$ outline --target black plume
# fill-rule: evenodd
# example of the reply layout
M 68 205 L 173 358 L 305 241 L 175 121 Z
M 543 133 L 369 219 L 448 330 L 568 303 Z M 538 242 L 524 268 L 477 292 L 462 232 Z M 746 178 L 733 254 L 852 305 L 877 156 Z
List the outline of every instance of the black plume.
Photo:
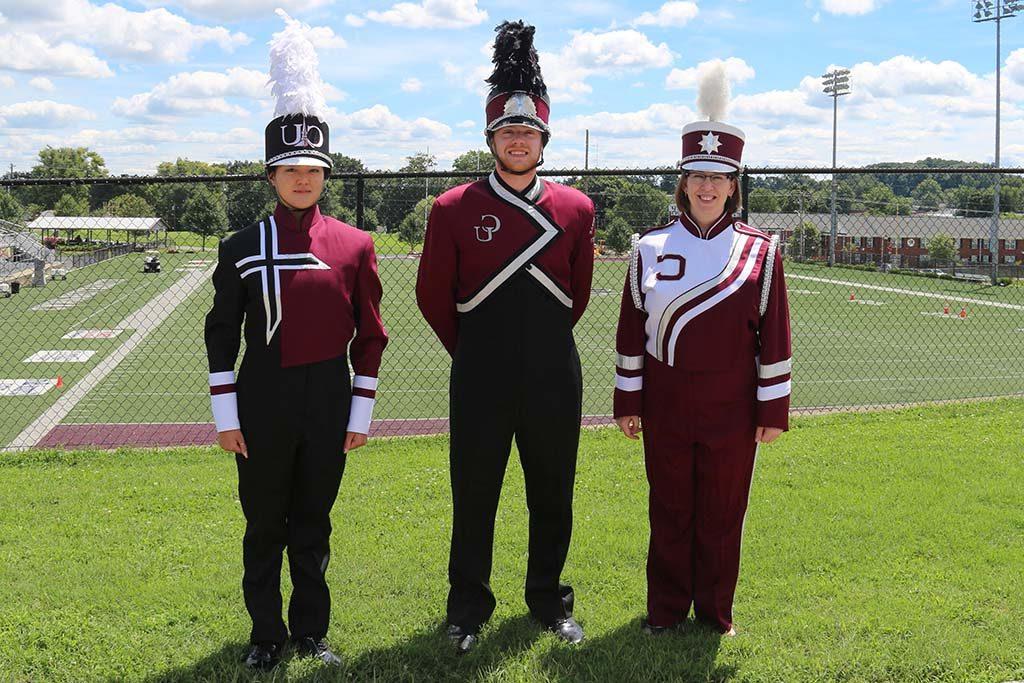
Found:
M 537 53 L 533 44 L 535 28 L 519 20 L 514 22 L 505 21 L 496 27 L 497 36 L 495 40 L 493 59 L 494 71 L 486 81 L 490 84 L 493 90 L 501 92 L 522 91 L 543 97 L 548 93 L 542 77 Z

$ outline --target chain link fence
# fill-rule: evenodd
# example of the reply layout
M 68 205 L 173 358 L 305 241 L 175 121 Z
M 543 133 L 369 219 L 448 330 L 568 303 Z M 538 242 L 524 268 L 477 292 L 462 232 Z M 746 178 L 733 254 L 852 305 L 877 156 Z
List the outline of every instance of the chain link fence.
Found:
M 274 194 L 258 176 L 0 181 L 33 215 L 73 194 L 84 216 L 31 215 L 31 219 L 0 224 L 0 449 L 58 446 L 175 445 L 213 441 L 202 326 L 211 301 L 217 238 L 262 218 L 274 207 Z M 997 250 L 991 250 L 991 171 L 844 169 L 836 175 L 837 214 L 833 222 L 829 169 L 750 169 L 741 180 L 748 223 L 781 237 L 793 324 L 793 406 L 796 411 L 830 411 L 1024 394 L 1024 215 L 1006 214 L 998 221 Z M 415 303 L 414 286 L 426 214 L 435 196 L 474 177 L 467 173 L 349 173 L 331 178 L 321 204 L 322 211 L 373 232 L 384 290 L 382 313 L 391 338 L 382 367 L 373 430 L 383 436 L 445 431 L 450 360 L 421 317 Z M 588 425 L 609 423 L 614 375 L 614 339 L 630 234 L 670 220 L 678 172 L 671 169 L 548 171 L 545 179 L 570 184 L 590 195 L 597 208 L 597 254 L 590 307 L 575 330 L 585 381 L 584 412 Z M 1021 175 L 1003 173 L 1002 208 L 1024 212 Z

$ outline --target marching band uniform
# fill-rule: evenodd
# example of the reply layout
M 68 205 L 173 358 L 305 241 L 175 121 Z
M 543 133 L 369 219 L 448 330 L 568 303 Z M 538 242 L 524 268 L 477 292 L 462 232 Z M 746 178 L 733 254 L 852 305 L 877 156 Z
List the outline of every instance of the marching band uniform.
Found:
M 347 459 L 343 449 L 346 432 L 369 433 L 378 372 L 387 337 L 379 312 L 381 293 L 372 238 L 366 233 L 320 213 L 315 204 L 300 219 L 280 202 L 272 214 L 222 240 L 213 279 L 215 297 L 205 325 L 212 406 L 218 432 L 241 429 L 248 448 L 247 457 L 236 456 L 240 501 L 245 517 L 243 593 L 252 620 L 251 643 L 266 647 L 275 659 L 289 634 L 281 613 L 280 576 L 283 550 L 287 547 L 293 591 L 287 616 L 293 639 L 323 640 L 329 625 L 330 595 L 325 576 L 329 557 L 330 515 Z M 267 126 L 267 166 L 318 165 L 330 172 L 328 125 L 312 113 L 284 113 Z M 246 346 L 237 381 L 234 371 L 243 329 Z M 349 360 L 356 374 L 350 386 Z
M 640 415 L 650 496 L 651 533 L 648 560 L 648 624 L 658 630 L 685 621 L 692 602 L 696 617 L 724 633 L 732 630 L 732 606 L 739 566 L 741 537 L 756 451 L 755 430 L 758 426 L 788 429 L 791 357 L 788 304 L 777 240 L 724 214 L 711 226 L 703 229 L 684 210 L 676 222 L 649 230 L 635 241 L 623 294 L 616 340 L 615 417 Z M 743 139 L 739 130 L 716 122 L 701 122 L 685 127 L 683 169 L 718 173 L 738 171 Z
M 513 435 L 520 451 L 529 509 L 529 553 L 525 597 L 533 616 L 554 631 L 571 619 L 574 597 L 571 587 L 559 583 L 572 531 L 572 499 L 581 415 L 582 377 L 572 329 L 588 305 L 593 267 L 593 203 L 579 191 L 537 178 L 519 193 L 493 171 L 488 178 L 449 190 L 436 200 L 429 217 L 417 284 L 417 300 L 423 315 L 453 358 L 450 393 L 450 469 L 453 499 L 453 526 L 450 552 L 447 615 L 453 640 L 474 635 L 494 611 L 495 599 L 489 585 L 496 511 Z M 487 104 L 487 138 L 504 125 L 537 127 L 547 137 L 548 102 L 544 91 L 495 87 Z M 532 53 L 532 27 L 510 26 L 529 29 L 527 48 Z M 498 35 L 496 54 L 504 36 Z

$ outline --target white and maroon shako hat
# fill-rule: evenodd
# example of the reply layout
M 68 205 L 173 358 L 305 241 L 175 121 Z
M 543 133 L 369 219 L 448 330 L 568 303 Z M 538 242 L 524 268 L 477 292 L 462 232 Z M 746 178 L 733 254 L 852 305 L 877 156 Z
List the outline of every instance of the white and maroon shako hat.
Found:
M 270 79 L 272 95 L 276 98 L 275 117 L 265 128 L 265 163 L 267 167 L 288 165 L 317 166 L 325 168 L 329 174 L 333 164 L 330 154 L 329 128 L 324 118 L 326 103 L 318 67 L 318 58 L 311 38 L 312 28 L 292 18 L 279 8 L 276 12 L 285 22 L 285 29 L 274 35 L 270 45 Z
M 682 158 L 679 164 L 680 169 L 684 171 L 702 171 L 724 173 L 735 173 L 740 170 L 742 153 L 745 139 L 744 133 L 738 128 L 716 121 L 699 121 L 685 125 L 682 134 Z
M 486 81 L 492 86 L 485 105 L 486 126 L 485 133 L 488 137 L 500 128 L 513 125 L 522 125 L 541 131 L 546 142 L 550 134 L 549 124 L 550 102 L 540 69 L 539 60 L 533 41 L 535 28 L 519 20 L 514 22 L 506 21 L 497 26 L 492 61 L 494 65 L 493 71 Z

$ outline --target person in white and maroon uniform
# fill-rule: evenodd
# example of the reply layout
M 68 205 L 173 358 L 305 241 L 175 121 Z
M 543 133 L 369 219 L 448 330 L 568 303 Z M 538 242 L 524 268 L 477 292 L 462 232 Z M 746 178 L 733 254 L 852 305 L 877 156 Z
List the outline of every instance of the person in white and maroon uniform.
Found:
M 379 311 L 381 291 L 372 239 L 368 234 L 320 213 L 317 203 L 331 166 L 328 125 L 319 116 L 322 95 L 311 102 L 279 96 L 277 116 L 266 128 L 267 174 L 280 199 L 272 214 L 222 240 L 213 280 L 216 295 L 205 326 L 212 404 L 220 446 L 236 453 L 239 497 L 246 521 L 243 549 L 245 603 L 252 620 L 251 647 L 244 660 L 252 668 L 269 668 L 277 663 L 290 632 L 298 654 L 317 658 L 328 664 L 341 663 L 324 642 L 329 623 L 330 595 L 325 576 L 329 558 L 330 512 L 338 492 L 348 452 L 366 443 L 375 397 L 378 371 L 387 339 Z M 288 28 L 274 40 L 278 53 L 298 55 L 290 66 L 308 64 L 310 51 L 302 25 L 289 20 Z M 287 627 L 282 617 L 280 579 L 283 549 L 287 548 L 292 586 Z M 277 72 L 275 88 L 297 93 L 292 74 Z M 234 371 L 243 329 L 246 347 L 237 380 Z M 350 384 L 349 361 L 356 373 Z M 315 91 L 320 83 L 306 84 Z
M 647 475 L 650 487 L 649 509 L 651 533 L 647 566 L 648 589 L 646 631 L 656 633 L 686 621 L 692 603 L 696 619 L 725 634 L 734 635 L 732 608 L 739 567 L 742 529 L 758 444 L 772 441 L 788 427 L 791 357 L 788 305 L 777 239 L 732 218 L 738 204 L 737 176 L 745 137 L 740 130 L 713 120 L 686 125 L 683 135 L 682 175 L 675 197 L 681 216 L 673 223 L 646 231 L 634 244 L 618 321 L 614 415 L 621 430 L 632 439 L 642 430 Z
M 572 532 L 572 501 L 581 414 L 582 377 L 572 330 L 589 302 L 593 265 L 593 203 L 577 190 L 541 180 L 536 174 L 549 136 L 549 104 L 532 41 L 534 28 L 519 21 L 498 26 L 485 134 L 497 166 L 488 178 L 449 190 L 437 199 L 430 213 L 417 284 L 417 300 L 421 311 L 453 359 L 450 389 L 450 469 L 453 499 L 453 525 L 450 551 L 447 614 L 450 636 L 460 653 L 469 650 L 496 606 L 489 584 L 496 510 L 513 437 L 518 445 L 529 507 L 529 553 L 525 592 L 526 602 L 534 618 L 571 644 L 582 640 L 584 632 L 572 616 L 574 591 L 560 582 Z

